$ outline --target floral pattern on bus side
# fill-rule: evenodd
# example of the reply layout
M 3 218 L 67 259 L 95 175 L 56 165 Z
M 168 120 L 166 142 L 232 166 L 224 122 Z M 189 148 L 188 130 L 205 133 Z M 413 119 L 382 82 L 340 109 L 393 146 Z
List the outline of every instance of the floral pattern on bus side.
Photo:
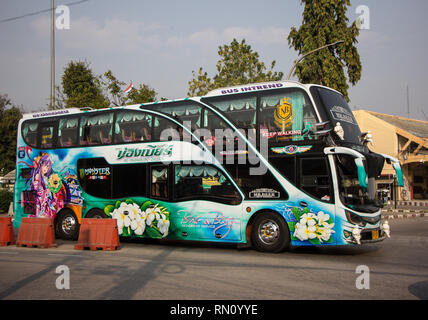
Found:
M 168 235 L 170 225 L 169 212 L 165 207 L 161 206 L 157 202 L 156 204 L 149 200 L 144 202 L 140 205 L 132 199 L 127 199 L 124 201 L 116 201 L 115 205 L 108 205 L 104 208 L 104 212 L 110 217 L 117 220 L 118 232 L 120 236 L 146 236 L 146 237 L 159 239 L 164 238 Z
M 296 221 L 289 221 L 288 224 L 291 236 L 291 240 L 298 241 L 307 241 L 311 244 L 315 245 L 325 243 L 333 243 L 334 239 L 331 235 L 336 232 L 333 230 L 334 226 L 333 220 L 330 215 L 322 211 L 314 212 L 307 207 L 301 209 L 297 207 L 293 207 L 291 211 Z

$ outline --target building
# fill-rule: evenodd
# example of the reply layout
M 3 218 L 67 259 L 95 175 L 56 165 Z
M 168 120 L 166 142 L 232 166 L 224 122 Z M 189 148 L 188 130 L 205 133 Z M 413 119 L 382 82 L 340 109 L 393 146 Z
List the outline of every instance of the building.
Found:
M 2 177 L 0 177 L 0 188 L 3 188 L 13 191 L 13 187 L 15 183 L 15 170 L 14 170 L 12 171 L 11 171 L 4 176 Z
M 403 172 L 405 186 L 402 189 L 396 186 L 393 179 L 395 172 L 391 165 L 386 163 L 382 172 L 381 178 L 376 185 L 378 190 L 388 190 L 391 199 L 403 200 L 428 199 L 428 121 L 417 120 L 374 112 L 365 110 L 355 110 L 353 113 L 363 133 L 369 131 L 373 134 L 374 145 L 369 147 L 373 152 L 387 154 L 400 160 L 401 165 Z

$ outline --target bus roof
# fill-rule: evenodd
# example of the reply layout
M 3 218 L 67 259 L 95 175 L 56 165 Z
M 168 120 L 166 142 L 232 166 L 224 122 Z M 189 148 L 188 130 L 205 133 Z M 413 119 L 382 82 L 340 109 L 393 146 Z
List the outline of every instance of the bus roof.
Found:
M 316 84 L 305 84 L 295 81 L 276 81 L 272 82 L 253 83 L 242 85 L 219 88 L 212 90 L 202 97 L 223 96 L 240 93 L 261 91 L 280 88 L 294 88 L 298 87 L 308 89 L 313 86 L 322 87 L 336 92 L 342 94 L 338 91 L 328 87 Z M 22 118 L 22 120 L 42 118 L 56 116 L 60 115 L 79 114 L 83 112 L 98 111 L 112 109 L 148 107 L 160 103 L 175 102 L 188 100 L 189 97 L 185 98 L 160 101 L 150 102 L 139 104 L 105 108 L 100 109 L 84 108 L 70 108 L 35 112 L 31 113 L 25 113 Z M 197 96 L 192 98 L 198 98 Z
M 53 110 L 42 111 L 30 113 L 27 113 L 23 114 L 22 120 L 33 119 L 43 118 L 48 117 L 63 115 L 80 114 L 84 112 L 90 112 L 110 110 L 114 109 L 129 108 L 136 108 L 140 106 L 142 104 L 134 104 L 136 105 L 131 105 L 115 107 L 103 108 L 99 109 L 87 108 L 69 108 Z
M 317 86 L 332 90 L 340 94 L 341 93 L 331 88 L 316 84 L 303 84 L 299 82 L 295 81 L 276 81 L 272 82 L 255 83 L 228 87 L 218 88 L 211 91 L 207 93 L 204 97 L 222 96 L 226 95 L 239 93 L 260 91 L 272 89 L 283 88 L 298 87 L 308 89 L 312 86 Z

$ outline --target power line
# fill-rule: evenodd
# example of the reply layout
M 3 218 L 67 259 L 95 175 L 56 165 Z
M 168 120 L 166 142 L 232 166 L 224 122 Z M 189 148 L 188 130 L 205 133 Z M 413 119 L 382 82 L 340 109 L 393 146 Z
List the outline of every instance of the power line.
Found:
M 17 20 L 28 17 L 37 15 L 42 13 L 49 12 L 53 9 L 51 8 L 48 9 L 40 10 L 39 11 L 26 14 L 10 18 L 8 18 L 0 20 L 0 23 L 4 23 Z M 71 6 L 79 4 L 90 1 L 91 0 L 82 0 L 78 1 L 72 2 L 65 4 L 67 6 Z M 53 8 L 56 9 L 56 8 L 57 7 Z

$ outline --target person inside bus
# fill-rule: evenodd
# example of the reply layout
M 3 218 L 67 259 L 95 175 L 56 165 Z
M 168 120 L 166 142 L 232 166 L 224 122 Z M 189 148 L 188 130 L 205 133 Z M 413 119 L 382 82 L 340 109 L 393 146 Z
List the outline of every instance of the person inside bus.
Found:
M 267 129 L 269 133 L 270 132 L 274 132 L 278 130 L 276 129 L 275 128 L 271 123 L 271 119 L 269 118 L 268 118 L 264 120 L 263 123 L 260 124 L 260 129 Z
M 132 136 L 132 132 L 129 130 L 124 129 L 126 128 L 121 128 L 122 140 L 124 142 L 131 142 Z
M 29 133 L 26 138 L 27 143 L 31 146 L 35 146 L 37 142 L 37 135 L 33 133 Z
M 61 136 L 60 138 L 60 142 L 61 146 L 65 147 L 69 147 L 73 145 L 73 142 L 71 136 L 65 137 Z
M 153 175 L 152 180 L 153 181 L 152 186 L 152 196 L 163 198 L 167 198 L 168 197 L 167 192 L 167 185 L 165 180 L 160 179 Z
M 83 139 L 81 142 L 81 145 L 90 145 L 91 143 L 91 137 L 90 137 L 88 128 L 85 128 L 85 131 Z
M 111 142 L 111 136 L 109 134 L 105 134 L 102 129 L 101 131 L 100 129 L 99 134 L 99 140 L 100 140 L 102 144 L 110 144 Z
M 140 134 L 138 138 L 137 139 L 137 140 L 142 141 L 149 141 L 150 139 L 150 137 L 147 127 L 141 127 L 140 130 Z

